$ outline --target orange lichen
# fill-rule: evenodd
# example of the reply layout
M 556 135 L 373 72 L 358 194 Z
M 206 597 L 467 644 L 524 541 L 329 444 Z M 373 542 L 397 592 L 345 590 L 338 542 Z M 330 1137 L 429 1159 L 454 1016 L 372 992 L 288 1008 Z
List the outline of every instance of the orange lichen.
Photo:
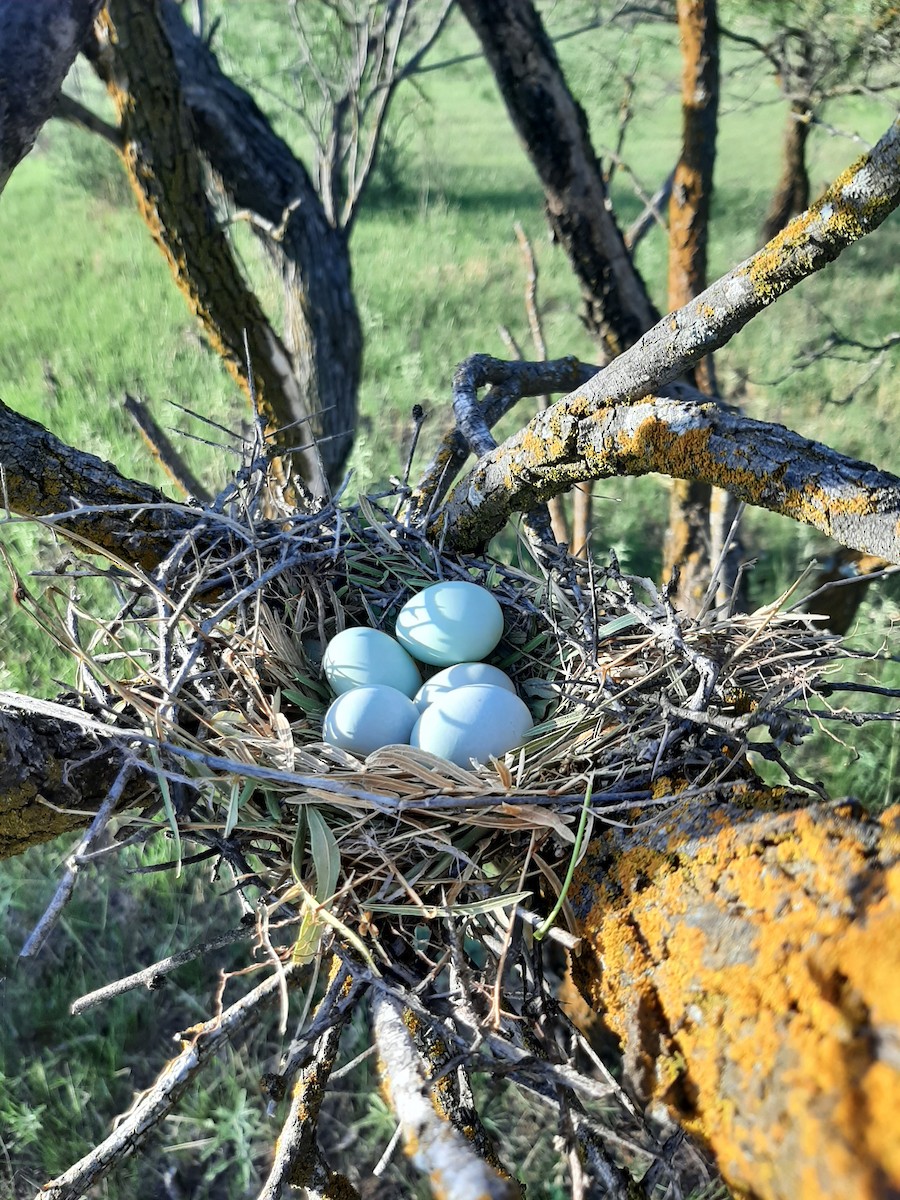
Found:
M 900 1186 L 900 1156 L 892 1120 L 900 1099 L 900 1060 L 892 1049 L 900 1035 L 900 878 L 895 811 L 877 824 L 854 821 L 848 812 L 826 807 L 742 821 L 729 806 L 726 823 L 710 821 L 708 837 L 686 836 L 697 820 L 688 805 L 674 810 L 664 837 L 654 835 L 654 851 L 617 833 L 598 840 L 580 869 L 582 931 L 592 953 L 575 965 L 578 984 L 624 1043 L 632 1077 L 647 1095 L 666 1101 L 686 1125 L 709 1143 L 730 1183 L 749 1194 L 779 1200 L 851 1196 L 873 1200 Z

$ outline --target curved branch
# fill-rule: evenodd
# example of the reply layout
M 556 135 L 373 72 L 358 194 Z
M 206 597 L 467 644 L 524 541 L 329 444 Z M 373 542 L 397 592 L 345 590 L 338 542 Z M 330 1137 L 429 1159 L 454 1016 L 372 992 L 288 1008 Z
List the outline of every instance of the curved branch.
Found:
M 0 0 L 0 44 L 2 48 L 3 68 L 0 78 L 0 192 L 4 188 L 13 170 L 31 149 L 39 130 L 51 115 L 64 79 L 76 57 L 101 6 L 102 0 Z
M 346 231 L 332 226 L 306 169 L 276 132 L 251 96 L 225 75 L 209 46 L 192 32 L 175 0 L 164 0 L 159 12 L 177 64 L 183 99 L 190 113 L 200 149 L 236 206 L 255 217 L 254 226 L 282 277 L 285 303 L 285 337 L 301 393 L 307 398 L 312 425 L 290 435 L 305 443 L 310 432 L 319 437 L 323 462 L 332 484 L 339 480 L 352 444 L 362 360 L 362 332 L 353 290 Z
M 693 403 L 651 397 L 643 403 L 614 405 L 586 415 L 587 406 L 568 401 L 556 423 L 545 430 L 543 413 L 477 465 L 474 471 L 454 489 L 432 528 L 449 547 L 463 552 L 485 544 L 515 512 L 523 512 L 586 479 L 655 472 L 720 486 L 739 499 L 814 526 L 848 546 L 900 563 L 900 478 L 855 460 L 780 426 L 745 418 L 714 403 Z

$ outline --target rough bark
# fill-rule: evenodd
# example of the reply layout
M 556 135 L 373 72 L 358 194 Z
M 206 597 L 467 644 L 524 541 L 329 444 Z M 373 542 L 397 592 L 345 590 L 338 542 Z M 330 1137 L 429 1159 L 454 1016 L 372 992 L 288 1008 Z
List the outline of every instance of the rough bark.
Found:
M 110 464 L 89 453 L 69 447 L 36 422 L 15 413 L 0 401 L 0 461 L 3 471 L 4 504 L 20 515 L 58 517 L 53 525 L 116 557 L 150 571 L 172 547 L 173 543 L 194 523 L 183 506 L 173 504 L 164 494 L 149 485 L 126 478 Z
M 97 813 L 124 762 L 123 752 L 115 742 L 86 733 L 80 726 L 37 714 L 0 710 L 0 859 L 15 856 L 34 846 L 68 832 L 86 827 Z M 127 787 L 122 805 L 132 806 L 146 790 L 146 783 L 137 775 Z
M 682 146 L 675 172 L 669 210 L 669 249 L 668 304 L 670 311 L 678 310 L 706 288 L 708 228 L 716 150 L 717 118 L 719 91 L 719 52 L 716 0 L 677 0 L 677 14 L 682 56 Z M 664 547 L 664 576 L 669 579 L 677 569 L 679 582 L 673 600 L 680 611 L 696 615 L 704 598 L 711 574 L 711 486 L 692 480 L 675 480 L 671 489 L 669 521 Z M 700 360 L 694 370 L 695 384 L 709 396 L 716 392 L 712 357 Z
M 634 343 L 658 318 L 643 282 L 635 268 L 609 206 L 601 170 L 591 143 L 586 114 L 572 97 L 554 49 L 531 0 L 460 0 L 460 7 L 479 38 L 516 129 L 542 183 L 551 230 L 566 252 L 581 286 L 588 326 L 597 333 L 611 357 Z
M 232 375 L 249 392 L 245 336 L 254 378 L 256 404 L 275 449 L 284 452 L 294 444 L 296 429 L 280 434 L 284 426 L 306 421 L 311 415 L 287 350 L 270 325 L 255 296 L 244 281 L 205 194 L 202 166 L 180 89 L 178 70 L 161 21 L 158 0 L 146 4 L 131 0 L 112 0 L 103 19 L 105 35 L 97 62 L 118 112 L 124 140 L 124 160 L 142 215 L 169 264 L 176 281 Z M 319 458 L 311 448 L 293 454 L 294 465 L 316 492 L 326 489 Z
M 76 57 L 100 8 L 101 0 L 0 0 L 0 44 L 3 60 L 0 75 L 0 192 L 4 188 L 13 169 L 30 150 L 42 125 L 51 116 L 64 79 Z
M 782 142 L 782 172 L 772 197 L 762 229 L 762 237 L 767 241 L 775 237 L 793 216 L 803 211 L 809 204 L 810 184 L 806 161 L 806 146 L 811 126 L 812 112 L 809 103 L 800 98 L 791 102 Z
M 165 31 L 175 56 L 185 104 L 190 112 L 200 149 L 236 206 L 259 219 L 253 224 L 282 276 L 285 304 L 285 341 L 300 391 L 311 414 L 310 424 L 290 433 L 295 443 L 307 443 L 312 432 L 317 436 L 326 473 L 332 484 L 339 480 L 352 445 L 362 361 L 362 331 L 352 287 L 349 249 L 345 230 L 331 226 L 306 169 L 274 130 L 251 96 L 224 75 L 214 54 L 188 27 L 175 0 L 164 0 L 161 10 Z
M 575 965 L 577 983 L 623 1042 L 628 1079 L 642 1100 L 661 1099 L 688 1130 L 706 1142 L 731 1187 L 758 1200 L 882 1200 L 900 1192 L 900 1157 L 894 1120 L 900 1101 L 900 859 L 900 809 L 877 820 L 860 818 L 849 807 L 819 806 L 772 816 L 733 805 L 699 809 L 695 801 L 676 806 L 657 829 L 612 830 L 593 841 L 570 894 L 583 931 L 585 952 Z
M 582 480 L 656 472 L 722 487 L 739 500 L 774 511 L 821 530 L 843 544 L 900 563 L 900 478 L 849 458 L 780 426 L 747 419 L 715 404 L 658 399 L 594 409 L 578 394 L 556 410 L 556 419 L 545 423 L 543 413 L 492 453 L 481 458 L 475 469 L 454 488 L 431 530 L 451 549 L 467 552 L 487 544 L 515 512 L 526 512 Z

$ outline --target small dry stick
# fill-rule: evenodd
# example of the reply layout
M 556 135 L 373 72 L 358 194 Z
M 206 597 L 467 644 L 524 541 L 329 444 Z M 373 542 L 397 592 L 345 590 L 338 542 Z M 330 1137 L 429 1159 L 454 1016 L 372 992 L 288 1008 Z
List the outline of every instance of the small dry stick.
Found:
M 134 761 L 128 760 L 119 771 L 107 796 L 86 833 L 67 860 L 67 869 L 50 904 L 20 952 L 20 958 L 31 958 L 39 953 L 60 917 L 74 890 L 82 859 L 101 836 L 105 830 L 121 797 L 126 784 L 135 768 Z
M 191 1028 L 183 1037 L 190 1037 L 180 1054 L 167 1063 L 152 1086 L 144 1093 L 107 1138 L 64 1173 L 46 1184 L 35 1196 L 35 1200 L 79 1200 L 120 1162 L 141 1145 L 149 1134 L 175 1105 L 199 1072 L 217 1052 L 258 1016 L 260 1009 L 279 996 L 282 983 L 281 975 L 271 976 L 217 1017 Z M 287 968 L 288 977 L 294 978 L 300 967 L 293 965 Z
M 142 434 L 154 457 L 178 487 L 188 495 L 194 497 L 204 503 L 210 503 L 210 496 L 208 492 L 190 470 L 175 449 L 170 439 L 152 416 L 145 403 L 126 392 L 123 406 Z

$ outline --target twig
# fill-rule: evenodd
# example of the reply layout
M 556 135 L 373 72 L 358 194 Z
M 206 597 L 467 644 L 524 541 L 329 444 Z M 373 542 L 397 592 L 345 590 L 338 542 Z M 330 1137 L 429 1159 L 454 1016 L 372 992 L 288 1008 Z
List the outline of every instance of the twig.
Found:
M 145 403 L 126 392 L 123 406 L 142 434 L 154 457 L 169 476 L 187 495 L 194 497 L 205 504 L 210 502 L 211 497 L 208 492 L 192 473 L 174 447 L 171 441 L 150 413 Z
M 120 1162 L 141 1145 L 148 1135 L 174 1106 L 199 1072 L 216 1053 L 258 1016 L 260 1009 L 278 996 L 282 982 L 280 975 L 272 975 L 219 1016 L 187 1030 L 182 1038 L 189 1037 L 181 1053 L 167 1063 L 152 1086 L 145 1092 L 107 1138 L 65 1172 L 43 1186 L 34 1200 L 79 1200 Z M 288 978 L 293 979 L 301 970 L 296 964 L 287 968 Z
M 166 957 L 144 969 L 122 978 L 84 995 L 73 1002 L 70 1011 L 73 1016 L 77 1016 L 107 1000 L 143 986 L 150 990 L 156 990 L 161 987 L 166 975 L 192 961 L 227 945 L 253 938 L 257 932 L 253 926 L 247 926 L 229 931 L 215 938 Z M 275 923 L 270 929 L 286 927 L 298 924 L 302 919 L 301 915 Z
M 20 952 L 20 958 L 33 958 L 39 953 L 60 917 L 74 890 L 82 859 L 104 832 L 124 791 L 125 785 L 136 768 L 134 760 L 128 759 L 120 769 L 107 796 L 90 825 L 87 832 L 67 859 L 66 871 L 49 905 Z

